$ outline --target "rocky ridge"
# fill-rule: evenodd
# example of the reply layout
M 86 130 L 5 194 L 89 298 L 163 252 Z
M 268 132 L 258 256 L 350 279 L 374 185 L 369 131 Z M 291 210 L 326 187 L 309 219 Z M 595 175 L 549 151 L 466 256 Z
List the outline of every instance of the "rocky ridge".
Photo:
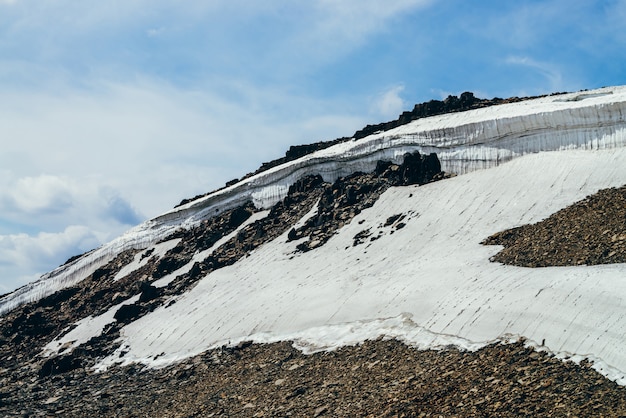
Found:
M 514 103 L 544 96 L 512 97 L 504 99 L 496 97 L 492 99 L 483 99 L 475 97 L 472 92 L 464 92 L 460 96 L 450 95 L 444 100 L 436 100 L 415 104 L 413 110 L 405 111 L 394 120 L 366 126 L 356 131 L 352 137 L 343 137 L 332 140 L 314 142 L 309 144 L 297 145 L 292 146 L 285 152 L 285 156 L 262 164 L 257 170 L 242 177 L 228 181 L 223 188 L 182 200 L 176 207 L 181 206 L 206 196 L 217 191 L 235 184 L 242 180 L 288 162 L 293 161 L 304 156 L 315 152 L 352 139 L 360 139 L 375 133 L 392 129 L 409 123 L 415 120 L 432 116 L 476 109 L 503 104 Z M 553 93 L 557 95 L 562 93 Z

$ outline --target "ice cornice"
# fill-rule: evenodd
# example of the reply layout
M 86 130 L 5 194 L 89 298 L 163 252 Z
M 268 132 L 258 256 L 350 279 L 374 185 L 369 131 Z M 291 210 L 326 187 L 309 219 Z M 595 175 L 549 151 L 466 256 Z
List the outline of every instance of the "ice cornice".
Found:
M 444 170 L 466 172 L 475 170 L 478 162 L 485 162 L 492 166 L 528 153 L 569 149 L 598 149 L 611 148 L 625 145 L 624 137 L 626 105 L 626 87 L 614 87 L 583 93 L 572 93 L 515 103 L 420 119 L 390 130 L 359 139 L 340 143 L 260 173 L 224 189 L 189 203 L 167 213 L 164 219 L 174 213 L 214 208 L 217 201 L 240 201 L 234 197 L 241 194 L 251 196 L 257 189 L 279 184 L 283 189 L 293 182 L 294 172 L 304 175 L 321 174 L 328 182 L 352 170 L 340 166 L 360 167 L 364 170 L 371 169 L 379 159 L 389 159 L 397 163 L 404 153 L 417 150 L 423 153 L 437 152 Z M 269 199 L 268 205 L 275 203 L 274 199 Z

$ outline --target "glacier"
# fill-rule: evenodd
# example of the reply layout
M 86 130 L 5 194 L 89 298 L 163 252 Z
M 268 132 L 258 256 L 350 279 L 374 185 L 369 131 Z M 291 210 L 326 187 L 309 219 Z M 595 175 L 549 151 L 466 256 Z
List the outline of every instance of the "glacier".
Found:
M 328 182 L 357 171 L 372 171 L 379 160 L 400 161 L 406 152 L 437 153 L 444 169 L 459 176 L 427 185 L 391 188 L 321 248 L 294 256 L 296 243 L 281 237 L 257 249 L 236 264 L 212 272 L 170 306 L 160 308 L 123 328 L 120 350 L 103 360 L 99 367 L 137 362 L 157 367 L 221 345 L 246 340 L 261 342 L 291 340 L 312 352 L 381 335 L 393 336 L 424 348 L 452 344 L 471 349 L 490 342 L 523 336 L 535 345 L 564 357 L 596 359 L 595 368 L 619 383 L 626 384 L 626 355 L 622 349 L 626 332 L 626 265 L 565 267 L 534 269 L 499 265 L 488 261 L 500 248 L 480 246 L 479 241 L 498 231 L 528 223 L 536 222 L 602 188 L 626 185 L 626 87 L 611 87 L 592 91 L 557 95 L 527 101 L 426 118 L 357 140 L 347 141 L 271 169 L 165 213 L 134 228 L 118 238 L 0 299 L 0 315 L 23 303 L 33 301 L 78 282 L 125 250 L 152 248 L 178 228 L 189 228 L 216 214 L 252 200 L 258 208 L 269 208 L 284 197 L 289 186 L 304 175 L 319 174 Z M 352 237 L 367 227 L 374 229 L 391 213 L 409 213 L 405 228 L 365 246 L 352 247 Z

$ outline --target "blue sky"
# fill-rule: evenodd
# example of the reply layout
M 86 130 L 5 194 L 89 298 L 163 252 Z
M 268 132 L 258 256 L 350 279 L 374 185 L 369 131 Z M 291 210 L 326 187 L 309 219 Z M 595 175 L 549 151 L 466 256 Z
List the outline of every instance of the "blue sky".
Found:
M 0 293 L 7 292 L 56 267 L 72 255 L 94 248 L 139 222 L 169 209 L 182 199 L 211 190 L 258 167 L 261 163 L 281 156 L 290 145 L 349 136 L 364 125 L 393 119 L 416 103 L 469 90 L 483 98 L 531 95 L 626 84 L 626 0 L 473 1 L 461 0 L 268 0 L 261 2 L 234 0 L 175 1 L 136 0 L 92 2 L 64 0 L 0 0 Z

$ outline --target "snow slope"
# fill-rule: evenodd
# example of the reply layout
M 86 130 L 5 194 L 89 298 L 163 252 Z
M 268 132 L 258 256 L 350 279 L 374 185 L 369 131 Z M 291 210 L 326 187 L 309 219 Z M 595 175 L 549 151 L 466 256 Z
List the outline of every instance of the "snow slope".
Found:
M 598 151 L 568 151 L 530 155 L 493 168 L 422 186 L 399 187 L 388 190 L 372 208 L 364 211 L 321 248 L 294 256 L 296 242 L 288 242 L 285 235 L 262 247 L 234 265 L 213 272 L 170 307 L 160 309 L 123 328 L 123 346 L 101 364 L 102 368 L 118 362 L 141 362 L 151 365 L 164 365 L 215 346 L 247 340 L 262 342 L 296 339 L 297 344 L 311 352 L 382 335 L 393 336 L 424 347 L 453 344 L 472 349 L 499 339 L 523 336 L 561 355 L 595 358 L 597 369 L 622 384 L 626 384 L 626 264 L 532 269 L 500 265 L 488 261 L 500 248 L 478 244 L 491 233 L 522 224 L 534 222 L 602 188 L 626 184 L 626 149 Z M 385 232 L 379 240 L 353 247 L 353 236 L 366 228 Z M 406 226 L 390 234 L 393 228 L 381 226 L 390 214 L 407 213 Z
M 602 188 L 626 184 L 626 87 L 613 87 L 590 92 L 569 94 L 418 120 L 395 129 L 337 145 L 264 172 L 146 222 L 99 249 L 0 300 L 0 313 L 81 280 L 125 249 L 154 247 L 156 253 L 165 249 L 154 244 L 179 227 L 189 227 L 214 214 L 252 199 L 259 207 L 269 207 L 284 196 L 289 185 L 306 174 L 321 174 L 328 182 L 357 170 L 371 171 L 379 159 L 398 161 L 406 151 L 438 152 L 444 170 L 466 174 L 420 187 L 390 188 L 372 208 L 364 211 L 323 246 L 307 253 L 294 254 L 296 243 L 280 237 L 233 265 L 212 272 L 195 287 L 165 306 L 123 328 L 121 349 L 101 362 L 100 367 L 136 361 L 157 367 L 216 346 L 250 339 L 261 342 L 290 339 L 306 351 L 325 349 L 381 335 L 396 337 L 424 348 L 455 344 L 472 350 L 491 341 L 523 336 L 560 355 L 597 359 L 596 367 L 608 376 L 625 385 L 626 359 L 626 265 L 587 266 L 531 269 L 491 264 L 488 258 L 500 249 L 478 245 L 483 238 L 504 229 L 536 221 Z M 384 233 L 379 240 L 352 247 L 354 235 L 367 228 Z M 397 230 L 382 225 L 391 214 L 406 213 L 405 227 Z M 106 314 L 97 321 L 109 322 L 111 315 Z M 59 340 L 47 349 L 63 346 Z

